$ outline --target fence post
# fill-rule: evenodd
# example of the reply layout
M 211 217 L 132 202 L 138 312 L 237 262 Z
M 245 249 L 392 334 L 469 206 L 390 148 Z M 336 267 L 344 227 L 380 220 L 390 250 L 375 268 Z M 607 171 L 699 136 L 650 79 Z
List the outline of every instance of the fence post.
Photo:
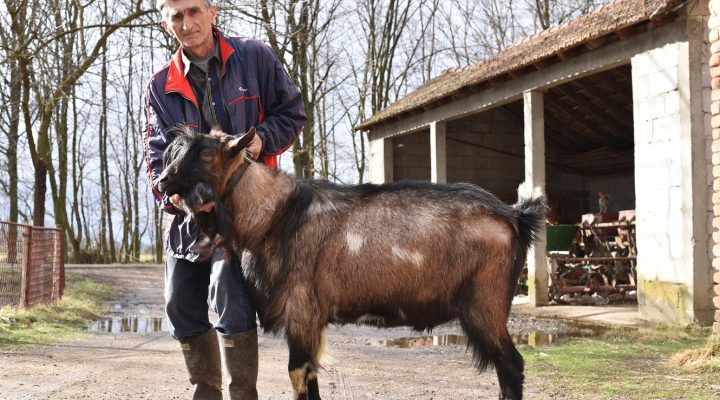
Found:
M 31 275 L 30 271 L 32 266 L 32 234 L 33 228 L 29 226 L 23 235 L 24 237 L 23 259 L 21 277 L 21 292 L 19 306 L 22 308 L 29 306 L 30 286 L 30 281 Z
M 52 301 L 56 302 L 63 296 L 65 284 L 64 239 L 63 231 L 59 227 L 53 233 L 54 252 L 53 259 L 53 292 Z

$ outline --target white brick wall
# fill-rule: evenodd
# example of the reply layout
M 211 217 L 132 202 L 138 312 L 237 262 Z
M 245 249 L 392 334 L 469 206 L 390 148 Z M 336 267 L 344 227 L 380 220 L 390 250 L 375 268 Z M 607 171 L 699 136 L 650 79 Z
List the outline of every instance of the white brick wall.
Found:
M 683 173 L 680 156 L 681 142 L 680 95 L 678 89 L 678 64 L 680 44 L 671 44 L 633 57 L 632 62 L 635 145 L 635 175 L 637 220 L 638 262 L 639 273 L 646 278 L 674 282 L 685 282 L 687 278 L 683 263 L 683 202 L 682 195 Z

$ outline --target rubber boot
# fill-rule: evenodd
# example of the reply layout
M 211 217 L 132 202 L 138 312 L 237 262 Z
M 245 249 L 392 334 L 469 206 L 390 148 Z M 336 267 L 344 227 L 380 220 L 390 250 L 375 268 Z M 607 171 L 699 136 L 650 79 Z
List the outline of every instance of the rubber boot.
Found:
M 215 329 L 211 329 L 207 332 L 181 341 L 182 350 L 189 375 L 190 381 L 193 385 L 193 400 L 223 400 L 221 388 L 222 382 L 222 375 L 220 353 L 217 335 Z
M 258 395 L 256 385 L 258 373 L 258 346 L 257 329 L 247 331 L 230 335 L 222 335 L 222 346 L 224 357 L 223 357 L 226 369 L 229 379 L 229 398 L 232 400 L 258 400 Z

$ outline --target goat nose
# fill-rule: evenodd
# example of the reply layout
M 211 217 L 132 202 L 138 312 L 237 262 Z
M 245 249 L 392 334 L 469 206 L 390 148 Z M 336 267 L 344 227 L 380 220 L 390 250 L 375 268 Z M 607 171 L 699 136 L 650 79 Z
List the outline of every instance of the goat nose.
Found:
M 163 191 L 163 187 L 168 183 L 170 179 L 175 177 L 177 175 L 176 174 L 169 172 L 166 170 L 167 171 L 163 171 L 163 172 L 158 179 L 157 183 L 158 185 L 158 189 L 160 189 L 160 191 Z

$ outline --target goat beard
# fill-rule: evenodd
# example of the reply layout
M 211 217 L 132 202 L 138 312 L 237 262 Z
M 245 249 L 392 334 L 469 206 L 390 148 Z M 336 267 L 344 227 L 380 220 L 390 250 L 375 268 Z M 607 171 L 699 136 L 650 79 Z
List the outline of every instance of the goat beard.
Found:
M 214 248 L 229 248 L 232 233 L 230 213 L 224 205 L 220 197 L 217 193 L 210 185 L 201 182 L 197 184 L 191 189 L 183 194 L 183 201 L 186 211 L 194 221 L 203 234 L 204 237 L 193 245 L 192 250 L 201 255 L 201 258 L 208 257 L 212 254 Z

